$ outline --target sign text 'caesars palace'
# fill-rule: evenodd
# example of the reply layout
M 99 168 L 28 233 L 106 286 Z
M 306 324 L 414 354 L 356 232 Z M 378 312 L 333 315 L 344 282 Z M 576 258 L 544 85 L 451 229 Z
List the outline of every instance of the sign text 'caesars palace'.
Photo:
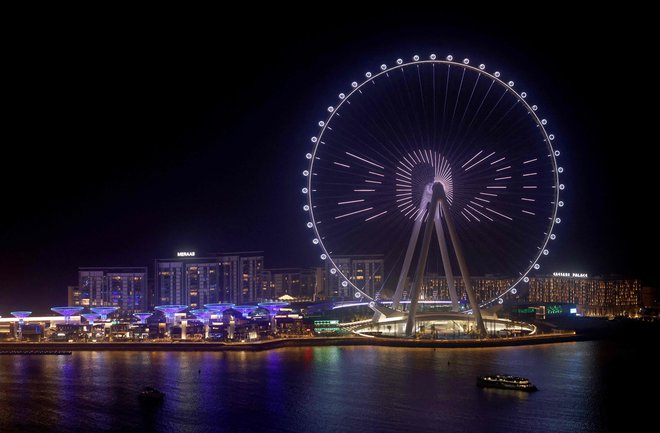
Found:
M 586 273 L 578 273 L 558 272 L 553 272 L 553 276 L 556 277 L 560 277 L 581 278 L 588 278 L 588 274 Z

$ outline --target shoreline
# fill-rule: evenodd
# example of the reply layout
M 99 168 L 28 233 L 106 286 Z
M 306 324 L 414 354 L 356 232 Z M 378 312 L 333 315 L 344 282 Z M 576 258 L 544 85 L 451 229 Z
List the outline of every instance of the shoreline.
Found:
M 594 339 L 587 336 L 574 333 L 561 333 L 520 337 L 487 339 L 461 340 L 418 340 L 374 337 L 313 337 L 280 339 L 256 342 L 242 343 L 202 342 L 134 342 L 71 343 L 53 342 L 26 343 L 22 342 L 0 343 L 0 351 L 24 351 L 37 350 L 60 351 L 184 351 L 192 352 L 197 351 L 209 352 L 232 351 L 260 351 L 291 347 L 348 346 L 372 346 L 414 348 L 480 348 L 521 346 L 580 341 Z

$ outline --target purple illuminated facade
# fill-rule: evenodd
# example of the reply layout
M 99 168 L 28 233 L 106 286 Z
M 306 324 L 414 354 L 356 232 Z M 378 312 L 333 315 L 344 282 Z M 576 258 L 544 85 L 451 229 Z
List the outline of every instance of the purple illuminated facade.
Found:
M 216 312 L 212 310 L 206 309 L 196 309 L 189 312 L 201 320 L 204 325 L 204 337 L 208 339 L 209 331 L 209 320 L 211 316 L 216 314 Z
M 33 313 L 30 311 L 16 311 L 9 313 L 20 320 L 30 316 Z
M 220 315 L 226 310 L 235 306 L 235 304 L 231 303 L 213 303 L 209 304 L 204 305 L 206 309 L 211 310 L 214 314 L 218 314 Z
M 282 308 L 286 307 L 290 304 L 286 302 L 262 302 L 264 303 L 259 303 L 258 306 L 264 308 L 268 310 L 271 316 L 273 316 L 277 314 Z
M 237 306 L 233 306 L 232 308 L 237 311 L 238 311 L 242 314 L 244 318 L 249 318 L 249 314 L 254 311 L 257 307 L 256 305 L 241 305 Z
M 71 316 L 80 313 L 85 307 L 73 306 L 66 306 L 64 307 L 52 307 L 50 310 L 61 315 L 65 317 L 65 323 L 69 323 Z
M 148 313 L 144 312 L 145 313 L 134 313 L 133 316 L 139 319 L 139 323 L 142 324 L 146 324 L 146 320 L 153 315 L 152 313 Z
M 199 319 L 202 320 L 203 323 L 207 323 L 209 318 L 215 313 L 214 311 L 207 309 L 194 309 L 196 310 L 192 310 L 189 312 Z
M 101 320 L 106 320 L 108 315 L 113 313 L 118 310 L 118 307 L 94 307 L 90 310 L 100 315 Z
M 281 309 L 289 305 L 287 302 L 265 302 L 259 304 L 259 307 L 267 309 L 269 312 L 271 325 L 271 329 L 273 332 L 277 332 L 277 321 L 275 317 Z
M 90 326 L 94 326 L 94 321 L 100 317 L 100 315 L 96 313 L 85 313 L 80 315 L 82 316 L 85 320 L 86 319 Z
M 18 322 L 18 326 L 16 330 L 16 336 L 19 340 L 22 339 L 22 331 L 24 323 L 24 319 L 32 314 L 32 312 L 30 311 L 13 311 L 15 312 L 10 312 L 10 314 L 19 319 Z
M 168 325 L 174 324 L 174 318 L 175 314 L 184 311 L 189 307 L 186 305 L 161 305 L 155 307 L 155 309 L 164 313 L 166 317 L 166 321 Z

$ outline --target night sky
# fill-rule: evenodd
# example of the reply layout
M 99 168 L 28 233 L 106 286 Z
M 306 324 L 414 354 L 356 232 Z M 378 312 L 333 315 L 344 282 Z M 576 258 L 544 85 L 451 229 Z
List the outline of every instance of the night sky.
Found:
M 642 278 L 645 284 L 658 285 L 659 279 L 652 266 L 659 239 L 651 206 L 656 198 L 658 148 L 655 126 L 643 104 L 656 97 L 657 75 L 645 62 L 649 54 L 647 26 L 636 22 L 643 12 L 599 11 L 600 20 L 563 10 L 547 10 L 544 15 L 483 10 L 477 16 L 448 9 L 354 13 L 347 10 L 274 20 L 268 25 L 257 25 L 251 16 L 200 12 L 198 17 L 173 12 L 90 13 L 85 20 L 25 17 L 7 42 L 3 55 L 3 98 L 5 107 L 1 179 L 4 191 L 0 230 L 0 315 L 17 308 L 44 311 L 49 306 L 66 303 L 66 285 L 76 284 L 78 266 L 146 266 L 181 249 L 205 252 L 265 250 L 266 267 L 317 265 L 318 251 L 312 247 L 301 206 L 305 154 L 327 106 L 365 72 L 401 57 L 453 54 L 497 67 L 507 79 L 514 79 L 541 108 L 557 138 L 567 187 L 558 238 L 541 269 L 626 275 Z M 624 34 L 618 30 L 623 23 L 632 23 L 637 30 Z M 231 30 L 238 21 L 242 31 Z

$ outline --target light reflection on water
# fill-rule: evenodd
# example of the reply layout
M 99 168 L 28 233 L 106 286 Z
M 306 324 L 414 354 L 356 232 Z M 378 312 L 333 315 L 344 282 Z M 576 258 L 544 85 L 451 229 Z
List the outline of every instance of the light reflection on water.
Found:
M 642 355 L 608 342 L 582 342 L 526 347 L 476 349 L 413 349 L 370 347 L 321 347 L 289 348 L 263 352 L 82 352 L 67 356 L 0 356 L 0 431 L 195 431 L 295 431 L 499 431 L 516 432 L 603 431 L 615 415 L 609 410 L 635 397 L 618 397 L 618 386 L 626 382 L 607 380 L 613 369 L 639 369 Z M 476 387 L 476 376 L 492 372 L 507 373 L 529 377 L 540 389 L 536 394 Z M 138 402 L 137 394 L 143 385 L 153 385 L 167 393 L 163 406 L 146 407 Z

